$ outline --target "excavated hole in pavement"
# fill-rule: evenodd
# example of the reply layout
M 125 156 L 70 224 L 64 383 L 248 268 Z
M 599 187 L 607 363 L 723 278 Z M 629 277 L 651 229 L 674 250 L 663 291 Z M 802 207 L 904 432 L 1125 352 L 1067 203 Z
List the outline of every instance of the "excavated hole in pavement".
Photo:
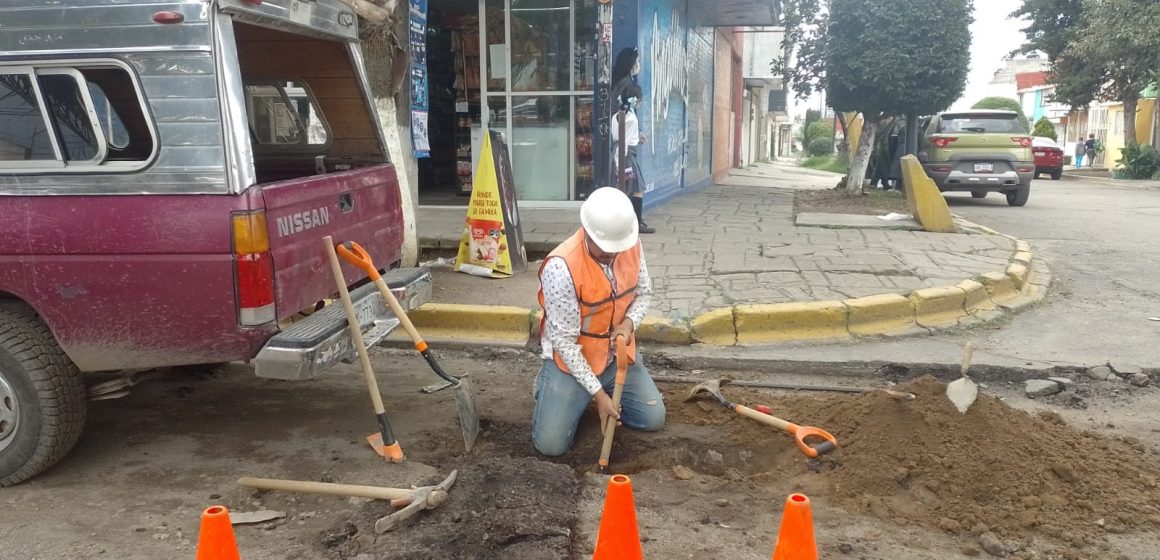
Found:
M 972 546 L 1068 557 L 1089 557 L 1106 544 L 1106 533 L 1151 532 L 1160 527 L 1160 467 L 1137 446 L 1066 426 L 1059 416 L 1045 412 L 1035 415 L 1012 408 L 993 396 L 982 395 L 966 415 L 959 414 L 945 397 L 945 384 L 928 377 L 896 387 L 919 395 L 915 401 L 898 401 L 883 394 L 806 396 L 727 389 L 730 399 L 745 404 L 767 403 L 788 420 L 827 429 L 840 439 L 841 449 L 821 460 L 806 460 L 787 435 L 717 407 L 682 402 L 687 387 L 664 387 L 669 415 L 665 430 L 652 435 L 619 428 L 610 471 L 632 475 L 652 471 L 668 472 L 669 481 L 698 476 L 721 478 L 723 488 L 756 485 L 774 496 L 801 490 L 834 508 L 876 519 L 887 526 L 918 526 L 951 534 Z M 576 531 L 580 488 L 594 468 L 601 444 L 593 411 L 583 417 L 574 448 L 562 458 L 544 459 L 533 450 L 527 423 L 484 419 L 481 441 L 469 456 L 462 453 L 457 433 L 439 432 L 411 452 L 442 472 L 460 468 L 460 479 L 448 503 L 417 518 L 404 532 L 373 539 L 373 524 L 390 509 L 382 504 L 368 504 L 357 517 L 334 530 L 358 533 L 325 547 L 331 558 L 353 558 L 363 552 L 378 560 L 410 558 L 580 558 L 585 552 Z

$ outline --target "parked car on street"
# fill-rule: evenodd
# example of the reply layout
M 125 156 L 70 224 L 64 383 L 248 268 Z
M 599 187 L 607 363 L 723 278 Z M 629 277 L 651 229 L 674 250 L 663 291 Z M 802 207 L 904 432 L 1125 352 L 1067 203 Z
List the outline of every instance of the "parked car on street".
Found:
M 971 111 L 941 113 L 932 118 L 926 127 L 918 156 L 926 171 L 942 192 L 957 191 L 971 192 L 975 198 L 982 198 L 991 192 L 1003 192 L 1010 206 L 1022 206 L 1027 203 L 1036 166 L 1032 154 L 1032 139 L 1013 111 Z
M 82 374 L 252 360 L 258 376 L 281 379 L 309 379 L 352 354 L 342 306 L 325 305 L 336 291 L 322 237 L 361 242 L 379 265 L 394 269 L 383 275 L 406 309 L 423 304 L 431 296 L 430 275 L 425 270 L 401 268 L 404 216 L 396 170 L 388 158 L 358 41 L 358 22 L 351 8 L 339 0 L 64 0 L 0 8 L 0 293 L 0 487 L 19 483 L 50 467 L 70 450 L 83 430 L 88 396 L 117 391 L 102 384 L 88 388 Z M 373 345 L 398 325 L 364 272 L 344 265 L 358 319 Z
M 1032 148 L 1035 165 L 1035 178 L 1038 179 L 1041 174 L 1048 174 L 1054 180 L 1060 180 L 1063 172 L 1064 158 L 1063 150 L 1052 138 L 1040 137 L 1032 137 Z

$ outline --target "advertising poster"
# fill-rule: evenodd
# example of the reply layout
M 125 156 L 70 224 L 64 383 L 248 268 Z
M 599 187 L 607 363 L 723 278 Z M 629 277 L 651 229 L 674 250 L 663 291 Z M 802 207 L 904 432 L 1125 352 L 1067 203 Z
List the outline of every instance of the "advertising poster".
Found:
M 455 266 L 455 270 L 478 276 L 497 278 L 504 278 L 527 269 L 527 260 L 523 244 L 519 216 L 507 147 L 498 133 L 490 132 L 484 139 Z
M 429 103 L 429 87 L 427 71 L 427 44 L 426 40 L 427 28 L 427 0 L 409 0 L 409 30 L 410 64 L 412 132 L 412 140 L 415 158 L 430 158 L 430 146 L 427 122 Z

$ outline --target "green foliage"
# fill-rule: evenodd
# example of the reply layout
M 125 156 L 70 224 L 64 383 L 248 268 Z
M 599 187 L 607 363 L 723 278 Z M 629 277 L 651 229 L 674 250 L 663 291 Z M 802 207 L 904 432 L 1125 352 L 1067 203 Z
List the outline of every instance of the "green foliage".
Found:
M 1057 132 L 1053 124 L 1045 117 L 1041 117 L 1036 123 L 1032 132 L 1032 136 L 1039 137 L 1044 137 L 1052 139 L 1053 141 L 1058 140 Z
M 1129 145 L 1121 151 L 1121 159 L 1115 161 L 1119 165 L 1115 171 L 1117 178 L 1128 179 L 1150 179 L 1160 174 L 1160 153 L 1153 146 L 1145 144 L 1143 145 L 1134 143 Z
M 771 61 L 772 74 L 784 76 L 787 83 L 799 99 L 807 99 L 816 91 L 825 91 L 824 60 L 827 10 L 822 9 L 827 0 L 783 0 L 782 5 L 782 21 L 785 31 L 782 43 L 784 58 Z
M 810 141 L 807 146 L 807 153 L 811 156 L 820 156 L 831 155 L 834 151 L 832 142 L 829 137 L 817 137 Z
M 801 142 L 803 147 L 808 151 L 810 146 L 815 140 L 824 138 L 827 143 L 831 141 L 833 134 L 833 128 L 832 123 L 821 119 L 821 115 L 819 111 L 809 110 L 806 116 L 806 123 L 799 133 L 798 138 Z
M 1015 99 L 1003 97 L 987 97 L 974 104 L 972 109 L 991 110 L 1008 110 L 1018 113 L 1018 119 L 1025 130 L 1030 130 L 1029 122 L 1022 110 L 1020 103 Z
M 805 167 L 842 174 L 848 173 L 848 166 L 844 157 L 833 155 L 823 155 L 821 156 L 815 156 L 807 158 L 801 165 Z
M 969 67 L 971 39 L 969 27 L 973 20 L 972 0 L 831 0 L 823 53 L 825 84 L 830 105 L 840 111 L 862 112 L 868 116 L 908 114 L 932 114 L 944 110 L 959 98 L 964 91 Z

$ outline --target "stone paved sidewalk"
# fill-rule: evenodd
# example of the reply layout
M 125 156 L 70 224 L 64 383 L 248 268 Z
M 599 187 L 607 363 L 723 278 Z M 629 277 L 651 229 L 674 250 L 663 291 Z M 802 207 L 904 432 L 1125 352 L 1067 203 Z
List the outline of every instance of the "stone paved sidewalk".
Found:
M 793 190 L 782 187 L 795 183 L 795 169 L 770 165 L 745 170 L 721 184 L 679 198 L 645 215 L 649 224 L 657 228 L 657 234 L 641 236 L 656 290 L 653 313 L 682 322 L 710 310 L 734 305 L 836 300 L 891 293 L 906 295 L 915 289 L 951 285 L 992 272 L 1005 270 L 1015 249 L 1015 241 L 1005 236 L 984 233 L 936 234 L 924 232 L 796 227 L 793 221 Z M 578 228 L 578 209 L 521 210 L 525 237 L 531 252 L 544 252 Z M 426 249 L 456 247 L 462 227 L 464 209 L 420 208 L 419 234 Z M 451 290 L 437 293 L 436 302 L 490 304 L 492 290 L 520 289 L 528 292 L 525 307 L 535 308 L 535 264 L 521 279 L 496 281 L 486 290 Z M 487 281 L 460 274 L 440 276 L 439 281 L 470 284 Z M 804 188 L 818 188 L 819 178 L 815 173 L 798 177 Z

